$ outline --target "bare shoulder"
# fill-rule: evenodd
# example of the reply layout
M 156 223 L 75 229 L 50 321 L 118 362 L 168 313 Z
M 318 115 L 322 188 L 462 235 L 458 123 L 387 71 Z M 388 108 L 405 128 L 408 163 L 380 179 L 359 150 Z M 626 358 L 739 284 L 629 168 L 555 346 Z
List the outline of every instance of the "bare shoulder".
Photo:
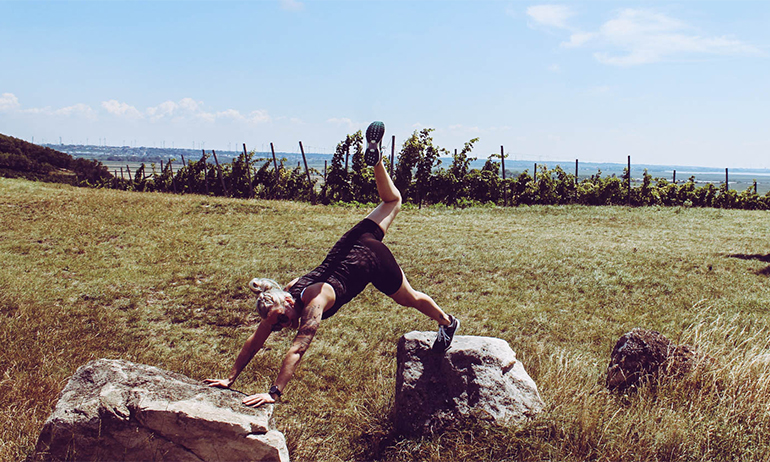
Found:
M 320 282 L 307 286 L 302 293 L 302 301 L 306 306 L 315 305 L 320 305 L 324 310 L 327 308 L 332 306 L 336 300 L 336 294 L 332 286 L 324 282 Z

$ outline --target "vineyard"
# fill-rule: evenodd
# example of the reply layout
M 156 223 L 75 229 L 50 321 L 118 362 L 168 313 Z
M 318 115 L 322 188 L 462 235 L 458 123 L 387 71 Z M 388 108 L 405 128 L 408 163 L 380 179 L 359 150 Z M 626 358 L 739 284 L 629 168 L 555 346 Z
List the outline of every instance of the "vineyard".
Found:
M 471 169 L 473 144 L 479 139 L 469 140 L 461 150 L 453 153 L 434 144 L 430 128 L 412 133 L 397 153 L 384 161 L 406 202 L 419 206 L 440 204 L 453 207 L 464 207 L 490 204 L 503 206 L 576 204 L 589 205 L 672 206 L 762 210 L 770 209 L 770 193 L 758 195 L 756 181 L 743 191 L 729 188 L 729 182 L 697 184 L 693 175 L 684 183 L 651 176 L 646 169 L 640 181 L 631 180 L 628 167 L 619 175 L 603 176 L 601 170 L 590 176 L 580 178 L 558 166 L 535 165 L 532 171 L 526 170 L 509 178 L 505 177 L 505 158 L 503 154 L 489 156 L 481 169 Z M 94 161 L 96 167 L 81 159 L 76 160 L 88 167 L 88 175 L 78 174 L 68 179 L 74 184 L 123 190 L 247 198 L 299 200 L 315 203 L 367 203 L 377 201 L 373 170 L 363 162 L 363 138 L 360 131 L 350 135 L 338 144 L 330 164 L 321 171 L 306 166 L 287 167 L 285 158 L 257 157 L 255 152 L 244 151 L 230 162 L 220 162 L 215 151 L 203 152 L 199 159 L 171 158 L 166 162 L 141 164 L 132 171 L 128 165 L 111 175 L 107 168 Z M 440 158 L 452 158 L 447 167 L 441 166 Z M 14 166 L 21 163 L 17 155 Z

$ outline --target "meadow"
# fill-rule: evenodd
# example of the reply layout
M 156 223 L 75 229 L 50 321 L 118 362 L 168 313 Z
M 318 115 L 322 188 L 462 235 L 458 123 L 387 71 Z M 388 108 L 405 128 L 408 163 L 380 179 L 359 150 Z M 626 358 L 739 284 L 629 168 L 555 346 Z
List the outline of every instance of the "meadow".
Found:
M 371 287 L 324 323 L 275 412 L 276 426 L 286 437 L 293 461 L 429 461 L 462 460 L 525 461 L 682 461 L 709 460 L 761 461 L 770 458 L 770 249 L 770 212 L 678 207 L 564 206 L 404 208 L 385 239 L 415 288 L 429 293 L 444 309 L 462 319 L 461 335 L 493 336 L 507 340 L 538 387 L 547 409 L 532 421 L 510 428 L 467 423 L 432 438 L 404 439 L 393 434 L 392 415 L 398 338 L 411 330 L 435 330 L 435 325 L 414 310 L 400 307 Z M 259 275 L 284 283 L 316 266 L 339 236 L 369 212 L 366 207 L 313 205 L 304 202 L 249 200 L 83 188 L 0 178 L 0 460 L 22 460 L 32 452 L 38 433 L 72 372 L 93 358 L 121 358 L 165 368 L 199 379 L 225 376 L 258 319 L 246 282 Z M 662 380 L 626 395 L 609 394 L 604 385 L 609 355 L 618 337 L 635 327 L 657 330 L 676 342 L 690 344 L 712 360 L 677 380 Z M 273 336 L 233 386 L 250 394 L 268 390 L 292 335 L 286 331 Z

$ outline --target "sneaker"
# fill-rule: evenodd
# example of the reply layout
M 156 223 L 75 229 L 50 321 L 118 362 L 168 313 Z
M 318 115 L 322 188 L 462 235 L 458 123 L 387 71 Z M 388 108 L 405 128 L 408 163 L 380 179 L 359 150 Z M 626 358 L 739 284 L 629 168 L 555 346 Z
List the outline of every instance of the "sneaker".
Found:
M 438 331 L 436 339 L 433 345 L 433 350 L 442 353 L 446 352 L 449 348 L 453 339 L 453 337 L 460 325 L 460 321 L 455 317 L 450 315 L 451 321 L 449 325 L 447 326 L 440 325 Z
M 368 165 L 373 166 L 380 162 L 382 155 L 381 142 L 385 132 L 385 127 L 383 122 L 379 121 L 376 121 L 371 123 L 367 129 L 366 134 L 367 147 L 364 156 L 364 160 Z

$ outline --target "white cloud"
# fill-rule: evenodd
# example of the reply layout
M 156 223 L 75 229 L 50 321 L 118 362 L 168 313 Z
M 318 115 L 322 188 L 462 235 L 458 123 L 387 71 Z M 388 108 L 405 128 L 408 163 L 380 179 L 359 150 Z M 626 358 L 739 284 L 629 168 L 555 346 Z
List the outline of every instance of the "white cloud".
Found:
M 454 124 L 456 125 L 451 125 L 447 127 L 449 132 L 460 133 L 468 133 L 477 134 L 481 132 L 481 129 L 477 126 L 473 126 L 471 127 L 460 124 Z
M 10 93 L 3 93 L 0 97 L 0 111 L 9 111 L 14 110 L 19 108 L 20 106 L 18 99 L 14 94 Z
M 569 27 L 566 21 L 573 15 L 568 8 L 555 5 L 542 5 L 528 8 L 528 13 L 538 24 L 572 31 L 568 40 L 561 43 L 563 48 L 578 48 L 592 46 L 597 49 L 593 55 L 600 63 L 618 66 L 631 66 L 652 63 L 695 55 L 760 56 L 765 54 L 761 49 L 740 40 L 727 36 L 705 36 L 683 21 L 652 10 L 628 8 L 618 11 L 614 17 L 606 22 L 595 32 L 588 32 Z
M 559 28 L 560 29 L 569 29 L 567 21 L 570 17 L 574 15 L 573 11 L 567 6 L 563 5 L 535 5 L 527 8 L 527 15 L 534 20 L 537 25 Z
M 562 42 L 561 46 L 568 48 L 572 48 L 579 47 L 584 45 L 597 36 L 597 34 L 593 33 L 579 32 L 572 33 L 568 42 Z
M 143 118 L 142 113 L 133 106 L 129 105 L 126 103 L 122 103 L 116 100 L 112 99 L 107 101 L 102 102 L 102 107 L 109 113 L 114 115 L 119 116 L 125 117 L 131 119 L 139 119 Z
M 280 0 L 281 7 L 285 10 L 290 11 L 300 11 L 304 10 L 304 4 L 296 0 Z
M 165 118 L 171 118 L 177 110 L 179 106 L 174 102 L 169 100 L 162 103 L 157 106 L 147 108 L 145 111 L 150 118 L 153 122 L 161 120 Z
M 256 110 L 251 112 L 247 118 L 248 121 L 255 124 L 271 122 L 271 118 L 266 110 Z
M 355 122 L 348 118 L 331 118 L 327 119 L 327 123 L 330 123 L 339 126 L 346 127 L 346 130 L 350 132 L 357 131 L 362 125 L 361 123 Z
M 24 109 L 22 112 L 30 114 L 52 116 L 66 117 L 81 116 L 90 119 L 96 119 L 96 114 L 90 106 L 82 103 L 79 103 L 74 105 L 56 109 L 49 107 Z

